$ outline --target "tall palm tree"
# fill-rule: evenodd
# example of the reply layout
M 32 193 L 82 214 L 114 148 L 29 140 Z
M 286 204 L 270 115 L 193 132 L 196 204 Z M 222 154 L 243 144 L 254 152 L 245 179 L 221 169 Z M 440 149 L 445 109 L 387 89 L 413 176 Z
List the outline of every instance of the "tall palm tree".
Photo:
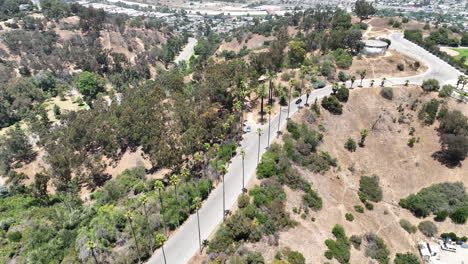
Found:
M 169 180 L 169 183 L 173 186 L 174 186 L 175 197 L 177 205 L 179 205 L 178 195 L 177 190 L 177 186 L 180 181 L 180 179 L 177 174 L 172 174 Z M 181 226 L 180 225 L 179 212 L 179 208 L 177 208 L 177 227 Z
M 370 85 L 372 88 L 374 86 L 374 82 L 375 82 L 372 78 Z
M 166 222 L 165 224 L 164 214 L 163 212 L 164 208 L 162 194 L 161 192 L 166 188 L 161 180 L 156 180 L 155 183 L 155 188 L 158 192 L 160 202 L 161 210 L 160 210 L 162 218 L 163 227 L 165 231 L 165 233 L 167 233 Z
M 282 110 L 281 109 L 281 105 L 279 105 L 279 113 L 278 124 L 277 135 L 278 137 L 281 133 L 280 128 L 281 118 L 281 114 Z
M 244 163 L 246 154 L 246 151 L 243 149 L 241 149 L 240 152 L 242 159 L 242 191 L 245 192 L 245 167 Z
M 309 106 L 308 102 L 311 91 L 310 87 L 309 89 L 308 87 L 306 90 L 306 99 L 305 106 Z
M 289 92 L 288 101 L 288 105 L 287 120 L 289 120 L 289 116 L 290 110 L 291 101 L 292 91 L 293 82 L 291 79 L 289 86 Z
M 350 87 L 352 90 L 353 86 L 353 85 L 356 80 L 356 76 L 352 75 L 354 76 L 351 76 L 351 85 Z
M 132 212 L 127 212 L 125 215 L 129 221 L 133 237 L 134 237 L 135 242 L 137 250 L 138 258 L 138 263 L 141 263 L 141 257 L 140 250 L 137 237 L 136 236 L 136 235 L 133 224 L 133 219 L 132 221 L 133 216 Z
M 235 102 L 233 106 L 236 112 L 238 112 L 240 116 L 240 123 L 241 135 L 243 132 L 243 120 L 242 103 L 240 101 L 236 101 L 238 102 Z
M 164 261 L 165 264 L 167 264 L 166 257 L 164 249 L 164 245 L 167 239 L 165 235 L 161 233 L 158 233 L 155 238 L 156 244 L 157 247 L 161 247 L 163 255 Z
M 222 177 L 223 195 L 223 219 L 224 219 L 226 215 L 225 200 L 225 183 L 224 178 L 228 170 L 226 165 L 225 164 L 221 164 L 218 169 L 220 174 Z
M 96 248 L 96 244 L 92 241 L 90 240 L 88 241 L 87 241 L 86 245 L 89 250 L 90 250 L 92 255 L 94 259 L 96 264 L 100 264 L 99 263 L 96 256 L 94 249 Z
M 459 75 L 458 78 L 457 83 L 457 87 L 456 88 L 458 89 L 460 84 L 462 84 L 465 79 L 465 76 L 463 75 Z
M 266 95 L 266 88 L 265 84 L 263 84 L 259 86 L 257 90 L 258 94 L 258 95 L 261 99 L 261 110 L 260 108 L 261 121 L 263 121 L 264 109 L 264 98 Z
M 405 86 L 408 86 L 410 81 L 408 80 L 405 81 Z
M 192 205 L 194 210 L 196 210 L 198 226 L 198 234 L 199 244 L 200 254 L 202 254 L 202 247 L 201 236 L 200 223 L 199 210 L 201 207 L 202 202 L 200 197 L 195 197 L 193 201 L 193 205 Z
M 384 87 L 386 79 L 385 76 L 383 79 L 382 77 L 381 86 L 382 87 Z
M 270 106 L 267 107 L 268 119 L 268 135 L 267 144 L 267 148 L 269 148 L 270 142 L 271 126 L 271 119 L 272 107 Z
M 257 128 L 257 133 L 259 137 L 258 151 L 257 162 L 257 166 L 259 162 L 260 153 L 261 137 L 263 133 L 263 130 L 261 128 Z
M 146 205 L 148 201 L 148 197 L 144 194 L 140 196 L 138 200 L 139 200 L 140 204 L 144 205 L 143 206 L 145 217 L 147 233 L 148 233 L 148 238 L 150 242 L 150 248 L 152 254 L 153 252 L 153 237 L 151 233 L 151 229 L 149 224 L 147 208 L 146 209 Z
M 275 74 L 274 72 L 269 70 L 267 73 L 269 84 L 268 100 L 268 104 L 271 105 L 273 104 L 273 81 L 275 78 Z
M 363 69 L 365 70 L 359 71 L 358 72 L 359 76 L 360 74 L 360 83 L 359 87 L 363 87 L 363 78 L 364 80 L 367 74 L 367 70 Z

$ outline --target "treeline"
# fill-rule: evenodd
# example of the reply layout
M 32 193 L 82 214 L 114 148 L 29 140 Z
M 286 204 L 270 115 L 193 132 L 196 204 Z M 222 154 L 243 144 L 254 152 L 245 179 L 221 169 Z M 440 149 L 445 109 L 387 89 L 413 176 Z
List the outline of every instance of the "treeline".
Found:
M 404 30 L 404 37 L 409 40 L 419 45 L 430 52 L 436 55 L 448 63 L 462 71 L 467 72 L 468 70 L 468 66 L 466 63 L 466 57 L 455 58 L 451 56 L 445 52 L 440 51 L 439 45 L 447 45 L 456 47 L 456 46 L 460 45 L 464 46 L 468 45 L 468 33 L 463 33 L 461 40 L 456 38 L 449 38 L 451 33 L 448 29 L 444 28 L 439 28 L 439 29 L 430 33 L 430 36 L 424 38 L 422 30 Z

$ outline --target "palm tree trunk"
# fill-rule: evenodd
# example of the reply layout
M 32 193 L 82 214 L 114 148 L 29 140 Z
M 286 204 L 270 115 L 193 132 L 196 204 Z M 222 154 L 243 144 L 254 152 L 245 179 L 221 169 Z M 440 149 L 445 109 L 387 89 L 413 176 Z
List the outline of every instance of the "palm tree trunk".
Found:
M 267 121 L 269 122 L 268 127 L 268 137 L 267 144 L 267 148 L 269 148 L 270 143 L 270 139 L 271 123 L 271 110 L 268 117 L 269 120 Z
M 224 174 L 222 178 L 223 190 L 223 220 L 224 220 L 226 215 L 225 212 L 226 212 L 225 207 L 225 187 L 224 176 L 225 176 Z
M 163 202 L 161 194 L 161 190 L 157 191 L 159 192 L 160 202 L 161 208 L 160 213 L 161 211 L 162 221 L 163 226 L 164 230 L 166 236 L 167 234 L 167 229 L 164 216 L 163 209 Z
M 279 136 L 281 132 L 280 133 L 280 128 L 281 114 L 281 106 L 280 104 L 279 113 L 278 126 L 277 135 Z
M 261 122 L 263 122 L 264 108 L 264 96 L 261 96 L 261 112 L 260 110 L 261 118 Z
M 272 96 L 273 98 L 272 89 L 272 82 L 270 79 L 269 84 L 269 93 L 268 97 L 269 105 L 272 105 Z
M 364 86 L 362 85 L 363 83 L 363 78 L 361 78 L 360 87 Z
M 143 203 L 144 210 L 146 221 L 148 236 L 150 243 L 150 249 L 152 254 L 153 252 L 153 241 L 152 237 L 149 223 L 148 219 L 147 208 L 146 210 L 146 205 L 147 204 Z
M 91 252 L 96 264 L 100 264 L 99 263 L 95 254 L 94 249 L 95 248 L 91 248 Z
M 245 188 L 245 172 L 244 161 L 244 157 L 242 157 L 242 189 L 244 192 Z
M 135 231 L 133 225 L 132 220 L 130 220 L 130 224 L 132 232 L 135 242 L 137 250 L 138 258 L 138 263 L 141 263 L 141 256 L 139 247 L 138 242 Z
M 308 92 L 306 95 L 306 99 L 305 106 L 308 106 L 308 100 L 310 95 Z
M 178 200 L 177 189 L 177 185 L 174 185 L 175 189 L 175 195 L 177 206 L 179 206 Z M 180 225 L 179 212 L 179 208 L 177 208 L 177 227 L 181 226 Z
M 260 150 L 261 136 L 262 135 L 259 135 L 259 140 L 258 149 L 257 162 L 257 166 L 259 164 Z
M 197 208 L 196 214 L 197 212 L 198 228 L 198 236 L 199 242 L 200 254 L 202 254 L 202 250 L 201 237 L 200 224 L 199 211 Z
M 164 263 L 167 264 L 166 257 L 164 249 L 164 245 L 161 246 L 164 260 Z
M 290 109 L 291 101 L 291 91 L 292 87 L 290 85 L 289 92 L 289 97 L 288 108 L 287 117 L 287 121 L 289 118 Z

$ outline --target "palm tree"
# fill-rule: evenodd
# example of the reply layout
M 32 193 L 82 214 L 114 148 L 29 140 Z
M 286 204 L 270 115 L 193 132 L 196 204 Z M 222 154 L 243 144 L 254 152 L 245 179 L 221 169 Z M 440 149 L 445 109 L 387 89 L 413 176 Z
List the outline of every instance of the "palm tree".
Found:
M 194 210 L 196 210 L 198 225 L 198 234 L 199 242 L 200 254 L 202 254 L 202 249 L 201 236 L 200 225 L 199 210 L 201 207 L 202 202 L 200 197 L 195 197 L 193 201 L 193 205 Z
M 363 71 L 358 71 L 358 73 L 360 76 L 360 83 L 359 87 L 363 87 L 363 78 L 364 80 L 367 74 L 367 70 L 361 70 Z
M 368 135 L 368 130 L 366 129 L 362 130 L 360 133 L 361 137 L 359 145 L 362 147 L 364 147 L 364 143 L 366 138 Z
M 258 93 L 258 95 L 261 99 L 261 110 L 260 108 L 261 121 L 263 121 L 264 109 L 264 98 L 266 95 L 266 88 L 265 84 L 263 84 L 259 86 L 257 91 Z
M 218 169 L 220 174 L 222 177 L 223 195 L 223 219 L 224 219 L 226 215 L 225 200 L 225 186 L 224 177 L 228 170 L 226 165 L 225 164 L 221 164 Z
M 96 256 L 94 249 L 95 249 L 96 245 L 93 241 L 89 240 L 86 245 L 89 250 L 90 250 L 92 255 L 94 259 L 96 264 L 100 264 L 99 263 Z
M 166 188 L 161 180 L 156 180 L 154 186 L 156 190 L 158 190 L 159 199 L 160 199 L 161 210 L 160 210 L 162 218 L 163 225 L 165 232 L 166 234 L 167 232 L 164 216 L 163 210 L 164 210 L 162 194 L 160 193 Z
M 462 85 L 461 91 L 462 89 L 463 91 L 465 86 L 468 82 L 468 78 L 464 78 Z
M 245 192 L 245 167 L 244 162 L 246 154 L 246 151 L 243 149 L 241 149 L 240 152 L 242 159 L 242 191 Z
M 236 112 L 238 112 L 240 115 L 240 121 L 241 135 L 243 132 L 243 120 L 242 103 L 240 101 L 236 101 L 238 102 L 235 102 L 233 106 Z
M 382 87 L 384 87 L 386 79 L 385 76 L 383 79 L 382 77 L 381 86 Z
M 410 81 L 408 80 L 405 81 L 405 86 L 408 86 Z
M 332 91 L 335 96 L 339 88 L 339 84 L 335 82 L 332 84 Z
M 464 75 L 460 75 L 458 76 L 457 85 L 457 90 L 459 87 L 459 85 L 463 83 L 465 79 L 465 76 Z
M 372 78 L 370 85 L 372 88 L 374 86 L 374 82 L 375 82 Z
M 147 196 L 144 194 L 140 196 L 138 200 L 143 205 L 145 217 L 146 223 L 146 227 L 148 234 L 148 238 L 150 242 L 150 248 L 152 254 L 153 252 L 153 238 L 151 233 L 151 229 L 149 224 L 148 215 L 147 211 L 146 204 L 148 200 Z
M 310 87 L 309 89 L 308 87 L 306 90 L 306 99 L 305 106 L 309 106 L 308 101 L 311 91 Z
M 169 180 L 169 183 L 173 186 L 174 186 L 175 197 L 177 205 L 179 205 L 177 189 L 177 186 L 180 181 L 180 179 L 177 174 L 172 174 Z M 179 213 L 178 207 L 177 209 L 177 227 L 181 226 L 180 225 Z
M 272 107 L 270 106 L 267 107 L 268 119 L 268 133 L 267 148 L 269 148 L 270 142 L 271 123 L 271 119 Z
M 258 152 L 257 161 L 257 166 L 259 162 L 260 153 L 260 149 L 261 137 L 263 133 L 263 130 L 261 128 L 257 128 L 257 133 L 259 137 Z
M 288 105 L 287 120 L 289 120 L 290 107 L 291 103 L 291 99 L 292 91 L 293 82 L 292 80 L 290 81 L 289 90 Z
M 164 248 L 164 245 L 167 239 L 165 235 L 161 233 L 158 233 L 155 238 L 156 244 L 157 247 L 161 247 L 163 255 L 164 261 L 165 264 L 167 264 Z
M 268 100 L 268 104 L 271 105 L 273 104 L 273 81 L 275 77 L 275 73 L 272 71 L 267 71 L 267 73 L 269 84 Z
M 356 76 L 352 75 L 354 76 L 351 76 L 351 84 L 350 89 L 354 88 L 353 87 L 353 85 L 356 79 Z
M 282 110 L 281 109 L 281 105 L 279 105 L 279 113 L 278 124 L 277 135 L 278 137 L 281 133 L 280 128 L 281 118 L 281 114 Z
M 127 212 L 125 215 L 129 221 L 133 237 L 134 237 L 135 242 L 137 250 L 138 258 L 138 263 L 141 263 L 141 256 L 138 242 L 134 228 L 132 219 L 133 215 L 132 212 Z

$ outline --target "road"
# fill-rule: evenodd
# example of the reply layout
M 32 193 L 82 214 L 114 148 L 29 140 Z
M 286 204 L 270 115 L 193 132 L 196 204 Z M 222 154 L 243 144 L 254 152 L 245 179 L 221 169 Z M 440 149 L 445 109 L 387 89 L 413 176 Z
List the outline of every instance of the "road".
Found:
M 392 41 L 391 48 L 419 60 L 428 66 L 428 71 L 422 74 L 416 76 L 400 78 L 388 78 L 385 86 L 403 84 L 407 79 L 412 84 L 421 84 L 425 79 L 432 78 L 437 79 L 443 83 L 452 83 L 456 81 L 460 73 L 443 61 L 416 45 L 404 39 L 401 33 L 388 36 Z M 197 219 L 194 213 L 180 228 L 176 233 L 169 238 L 164 247 L 167 259 L 167 264 L 186 264 L 199 249 Z M 199 211 L 200 219 L 200 227 L 202 240 L 210 237 L 222 221 L 222 185 L 214 189 Z M 245 172 L 246 182 L 248 182 L 254 177 L 257 164 L 257 150 L 260 143 L 260 155 L 266 151 L 268 135 L 268 124 L 260 126 L 265 133 L 259 138 L 255 133 L 257 128 L 252 128 L 252 132 L 245 134 L 241 143 L 241 148 L 246 151 L 245 164 Z M 242 183 L 242 160 L 239 154 L 233 159 L 228 172 L 225 177 L 226 195 L 226 208 L 233 208 L 238 197 L 241 193 Z M 287 107 L 282 107 L 281 112 L 281 121 L 278 115 L 274 116 L 271 121 L 270 141 L 275 139 L 279 121 L 281 127 L 285 127 L 287 114 Z M 313 102 L 317 98 L 321 98 L 328 95 L 332 92 L 330 85 L 322 89 L 314 90 L 309 98 L 309 102 Z M 158 249 L 149 260 L 148 263 L 153 264 L 164 264 L 161 249 Z M 292 104 L 290 110 L 291 115 L 299 110 L 296 104 Z M 371 80 L 364 80 L 364 86 L 368 86 Z M 375 80 L 375 86 L 380 85 L 380 80 Z M 303 96 L 303 102 L 305 102 L 305 96 Z
M 189 37 L 188 42 L 182 51 L 177 57 L 174 61 L 174 63 L 178 63 L 182 61 L 189 61 L 190 58 L 194 52 L 194 49 L 197 44 L 198 40 L 194 38 L 190 38 Z

